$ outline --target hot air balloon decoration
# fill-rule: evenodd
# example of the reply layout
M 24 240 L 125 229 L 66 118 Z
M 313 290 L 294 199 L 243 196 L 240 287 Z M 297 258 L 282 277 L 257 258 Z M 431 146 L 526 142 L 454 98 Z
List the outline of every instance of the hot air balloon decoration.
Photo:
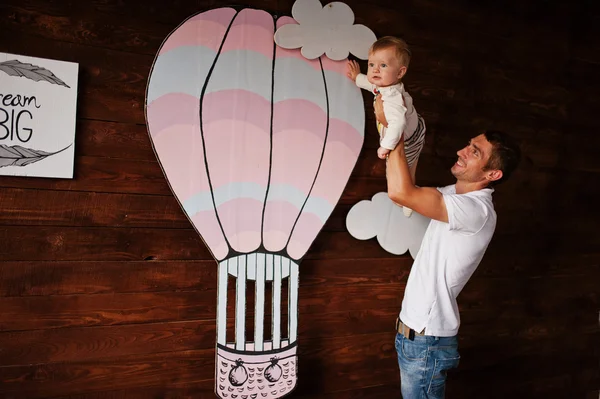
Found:
M 296 22 L 291 17 L 277 17 L 265 11 L 247 8 L 217 8 L 190 17 L 169 35 L 160 48 L 150 74 L 146 96 L 146 119 L 153 147 L 174 195 L 218 263 L 218 295 L 215 393 L 221 398 L 280 398 L 293 390 L 297 380 L 298 296 L 299 264 L 336 205 L 355 165 L 363 143 L 364 113 L 362 96 L 358 88 L 345 76 L 346 61 L 337 62 L 324 58 L 306 60 L 299 51 L 280 48 L 273 41 L 277 27 Z M 228 279 L 235 282 L 235 324 L 234 340 L 227 341 L 227 303 Z M 246 340 L 246 297 L 254 294 L 253 317 L 253 340 Z M 287 317 L 282 321 L 282 286 L 287 287 Z M 266 291 L 270 293 L 271 312 L 265 312 Z M 246 291 L 251 280 L 255 291 Z

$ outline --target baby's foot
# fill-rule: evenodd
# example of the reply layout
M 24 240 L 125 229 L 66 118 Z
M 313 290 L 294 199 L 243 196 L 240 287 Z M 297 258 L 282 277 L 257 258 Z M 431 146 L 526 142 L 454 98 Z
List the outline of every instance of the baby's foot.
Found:
M 379 147 L 377 151 L 378 157 L 381 159 L 386 159 L 387 155 L 390 153 L 390 150 L 382 147 Z

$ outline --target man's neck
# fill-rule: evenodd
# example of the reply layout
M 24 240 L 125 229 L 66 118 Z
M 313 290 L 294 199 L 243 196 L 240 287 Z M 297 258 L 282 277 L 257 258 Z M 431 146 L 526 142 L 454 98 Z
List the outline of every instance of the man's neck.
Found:
M 456 193 L 459 194 L 467 194 L 465 193 L 481 190 L 487 188 L 489 188 L 489 184 L 487 181 L 477 182 L 470 182 L 458 181 L 458 179 L 455 186 L 456 188 Z

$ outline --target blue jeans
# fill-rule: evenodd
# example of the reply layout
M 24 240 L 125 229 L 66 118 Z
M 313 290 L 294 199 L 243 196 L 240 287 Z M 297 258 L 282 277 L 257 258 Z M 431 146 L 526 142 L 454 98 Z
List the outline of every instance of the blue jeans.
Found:
M 414 340 L 410 340 L 397 333 L 395 343 L 400 371 L 401 383 L 401 390 L 403 399 L 444 399 L 446 377 L 447 371 L 458 366 L 460 357 L 458 350 L 458 342 L 456 337 L 415 336 Z

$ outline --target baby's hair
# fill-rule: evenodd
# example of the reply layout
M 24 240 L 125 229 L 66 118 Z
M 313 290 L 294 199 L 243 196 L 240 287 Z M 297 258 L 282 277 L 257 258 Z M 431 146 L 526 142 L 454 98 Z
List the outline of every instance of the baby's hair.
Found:
M 406 42 L 402 39 L 396 37 L 390 36 L 386 36 L 377 40 L 371 47 L 369 51 L 369 54 L 383 49 L 392 48 L 396 49 L 396 55 L 402 66 L 409 67 L 411 56 L 411 52 Z

